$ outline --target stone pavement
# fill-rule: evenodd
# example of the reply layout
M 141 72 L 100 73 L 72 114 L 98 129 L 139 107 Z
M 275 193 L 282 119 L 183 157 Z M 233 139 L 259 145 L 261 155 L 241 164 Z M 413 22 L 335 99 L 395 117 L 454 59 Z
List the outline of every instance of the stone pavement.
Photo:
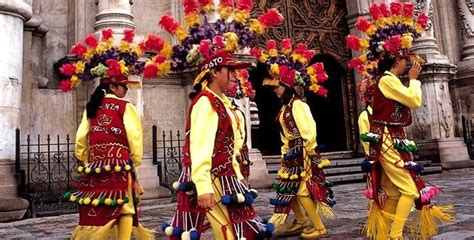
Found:
M 456 206 L 456 221 L 440 226 L 440 234 L 433 239 L 447 239 L 451 240 L 468 239 L 474 240 L 474 169 L 462 169 L 434 175 L 424 176 L 426 180 L 441 187 L 444 192 L 436 199 L 435 203 L 440 205 L 452 203 Z M 365 183 L 354 183 L 335 186 L 334 189 L 338 203 L 334 208 L 338 215 L 335 220 L 325 220 L 330 235 L 323 239 L 364 239 L 360 232 L 365 220 L 367 203 L 362 193 Z M 69 239 L 71 231 L 78 222 L 78 214 L 30 219 L 7 223 L 0 223 L 0 239 Z M 169 203 L 169 199 L 148 200 L 142 208 L 142 221 L 145 226 L 158 229 L 161 224 L 171 216 L 175 206 Z M 261 217 L 269 217 L 273 211 L 267 200 L 274 194 L 268 190 L 261 190 L 256 205 L 257 211 Z M 213 239 L 211 231 L 209 229 L 201 239 Z M 158 231 L 156 239 L 165 239 L 164 235 Z M 296 236 L 288 239 L 298 239 Z

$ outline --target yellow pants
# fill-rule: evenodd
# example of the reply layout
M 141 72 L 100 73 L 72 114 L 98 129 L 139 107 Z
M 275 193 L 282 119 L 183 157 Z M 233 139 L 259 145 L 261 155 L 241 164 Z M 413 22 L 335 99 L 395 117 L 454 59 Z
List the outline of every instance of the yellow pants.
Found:
M 230 225 L 229 224 L 230 221 L 228 212 L 227 207 L 220 202 L 223 195 L 222 188 L 218 178 L 212 176 L 213 182 L 214 196 L 215 200 L 218 204 L 211 208 L 206 215 L 210 223 L 216 240 L 225 240 L 223 239 L 231 240 L 235 239 Z
M 419 198 L 419 192 L 409 172 L 403 168 L 404 163 L 397 151 L 393 146 L 393 142 L 386 129 L 383 138 L 381 165 L 383 169 L 381 179 L 381 184 L 383 189 L 387 195 L 387 199 L 384 207 L 384 211 L 395 215 L 395 219 L 393 221 L 385 216 L 384 220 L 389 227 L 390 225 L 390 231 L 389 236 L 392 238 L 397 238 L 403 236 L 403 228 L 406 220 L 411 210 L 415 199 Z

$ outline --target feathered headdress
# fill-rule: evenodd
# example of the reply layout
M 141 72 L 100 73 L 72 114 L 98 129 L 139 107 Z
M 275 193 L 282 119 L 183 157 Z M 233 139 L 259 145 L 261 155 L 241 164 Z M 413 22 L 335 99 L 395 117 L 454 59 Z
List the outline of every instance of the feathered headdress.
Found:
M 232 81 L 227 91 L 227 95 L 230 97 L 234 98 L 239 99 L 246 97 L 250 98 L 251 99 L 255 96 L 256 92 L 253 88 L 253 87 L 249 80 L 248 82 L 249 74 L 248 70 L 244 69 L 240 69 L 236 71 L 236 75 L 234 81 Z
M 131 75 L 140 75 L 144 70 L 145 62 L 141 59 L 144 51 L 153 50 L 150 46 L 147 45 L 148 41 L 137 43 L 134 30 L 128 29 L 124 30 L 122 39 L 114 38 L 112 29 L 104 29 L 99 39 L 93 34 L 88 35 L 83 41 L 77 43 L 72 47 L 71 51 L 78 59 L 72 63 L 64 64 L 60 69 L 61 73 L 70 78 L 60 82 L 59 87 L 62 91 L 70 91 L 74 89 L 79 85 L 81 81 L 88 81 L 98 77 L 108 82 L 116 82 L 120 81 L 121 83 L 130 82 L 126 79 Z
M 312 91 L 321 96 L 326 96 L 328 91 L 322 86 L 320 84 L 327 80 L 328 76 L 325 71 L 323 63 L 318 62 L 308 66 L 316 51 L 308 49 L 306 45 L 301 43 L 298 44 L 294 50 L 292 47 L 292 43 L 290 39 L 283 39 L 281 43 L 281 49 L 278 51 L 276 41 L 272 40 L 268 40 L 266 43 L 266 49 L 259 49 L 255 48 L 250 51 L 252 55 L 258 58 L 258 60 L 266 65 L 269 72 L 273 79 L 267 79 L 262 83 L 265 85 L 278 86 L 279 83 L 290 87 L 300 86 L 307 90 Z
M 379 60 L 389 58 L 403 58 L 412 59 L 419 62 L 425 61 L 420 57 L 409 52 L 412 47 L 414 39 L 418 38 L 425 30 L 428 24 L 428 18 L 425 13 L 421 13 L 416 16 L 414 10 L 414 3 L 409 3 L 393 2 L 388 5 L 384 3 L 378 4 L 372 4 L 369 9 L 372 20 L 360 16 L 356 23 L 356 28 L 366 36 L 360 37 L 352 35 L 346 36 L 346 46 L 351 49 L 358 52 L 360 54 L 349 61 L 349 67 L 357 70 L 364 80 L 358 85 L 362 102 L 366 102 L 367 93 L 366 90 L 371 88 L 373 83 L 372 76 L 377 73 L 377 64 Z
M 198 66 L 207 58 L 213 55 L 216 50 L 223 50 L 233 54 L 251 45 L 258 35 L 263 34 L 267 28 L 275 27 L 283 22 L 283 17 L 274 7 L 255 19 L 249 17 L 253 4 L 253 0 L 239 0 L 235 2 L 231 0 L 222 0 L 218 6 L 215 7 L 212 0 L 183 0 L 186 26 L 180 25 L 175 19 L 168 15 L 162 16 L 159 21 L 159 25 L 178 40 L 179 44 L 174 45 L 172 51 L 172 70 L 180 71 L 189 68 Z M 212 11 L 217 11 L 220 18 L 214 22 L 208 22 L 208 16 Z

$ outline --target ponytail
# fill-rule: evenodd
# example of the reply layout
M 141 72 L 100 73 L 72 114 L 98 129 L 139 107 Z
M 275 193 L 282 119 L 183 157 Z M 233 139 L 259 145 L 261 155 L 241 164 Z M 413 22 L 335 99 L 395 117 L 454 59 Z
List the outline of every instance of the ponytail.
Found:
M 104 98 L 108 90 L 109 84 L 105 84 L 101 83 L 95 90 L 91 96 L 89 102 L 86 104 L 87 118 L 90 119 L 96 116 L 97 112 L 97 111 L 101 105 L 102 101 Z

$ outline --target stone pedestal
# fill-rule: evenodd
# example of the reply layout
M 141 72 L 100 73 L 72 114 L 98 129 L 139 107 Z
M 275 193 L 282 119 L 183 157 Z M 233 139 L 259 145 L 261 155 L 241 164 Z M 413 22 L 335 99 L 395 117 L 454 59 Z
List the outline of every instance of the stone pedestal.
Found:
M 256 189 L 266 188 L 270 187 L 273 181 L 273 180 L 268 173 L 268 169 L 266 163 L 263 159 L 262 155 L 258 149 L 257 149 L 251 148 L 253 149 L 249 149 L 249 157 L 253 164 L 250 168 L 249 183 L 252 188 L 258 188 Z

